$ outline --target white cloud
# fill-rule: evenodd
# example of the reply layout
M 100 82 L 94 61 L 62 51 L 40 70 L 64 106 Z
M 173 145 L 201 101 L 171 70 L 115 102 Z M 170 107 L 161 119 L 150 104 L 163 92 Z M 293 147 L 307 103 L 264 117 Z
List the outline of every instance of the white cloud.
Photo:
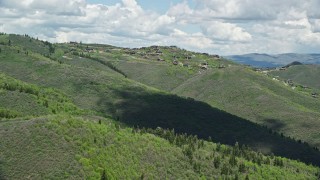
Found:
M 212 21 L 214 22 L 210 22 L 210 24 L 203 25 L 202 29 L 203 29 L 205 35 L 214 39 L 225 41 L 240 41 L 244 42 L 249 41 L 251 40 L 252 36 L 242 28 L 235 25 L 235 24 L 219 22 L 220 21 Z
M 305 18 L 297 20 L 285 21 L 284 24 L 289 26 L 290 27 L 300 29 L 306 28 L 310 28 L 311 26 L 307 18 Z
M 317 19 L 313 21 L 312 24 L 312 31 L 315 33 L 320 33 L 320 19 Z
M 320 0 L 280 0 L 194 0 L 196 6 L 192 6 L 186 1 L 171 5 L 167 12 L 162 14 L 145 9 L 135 0 L 123 0 L 116 4 L 107 6 L 107 5 L 89 3 L 85 0 L 0 0 L 0 31 L 11 33 L 27 34 L 48 40 L 61 42 L 72 41 L 107 43 L 129 47 L 157 44 L 166 45 L 177 45 L 191 50 L 206 51 L 211 53 L 228 54 L 256 52 L 273 53 L 314 51 L 320 44 Z M 189 27 L 197 27 L 192 29 L 183 29 Z

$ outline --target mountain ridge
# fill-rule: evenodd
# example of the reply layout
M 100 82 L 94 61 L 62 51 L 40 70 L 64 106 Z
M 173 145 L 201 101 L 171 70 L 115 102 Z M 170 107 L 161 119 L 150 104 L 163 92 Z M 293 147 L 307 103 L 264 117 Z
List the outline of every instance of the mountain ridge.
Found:
M 302 54 L 294 53 L 274 54 L 275 55 L 268 54 L 254 53 L 250 53 L 252 54 L 236 55 L 226 56 L 226 58 L 239 63 L 252 66 L 254 67 L 263 68 L 271 67 L 271 68 L 284 66 L 292 62 L 297 61 L 298 61 L 304 64 L 320 64 L 320 54 Z

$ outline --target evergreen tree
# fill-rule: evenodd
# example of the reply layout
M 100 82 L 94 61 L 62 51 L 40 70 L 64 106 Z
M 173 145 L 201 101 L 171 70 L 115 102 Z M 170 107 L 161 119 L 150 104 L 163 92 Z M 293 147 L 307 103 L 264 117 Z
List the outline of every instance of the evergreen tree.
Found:
M 235 155 L 232 155 L 229 160 L 229 164 L 232 166 L 236 166 L 237 165 L 237 161 Z
M 140 177 L 140 180 L 142 180 L 146 179 L 145 176 L 145 174 L 143 172 Z
M 101 180 L 107 180 L 106 171 L 104 169 L 101 176 Z
M 243 173 L 247 170 L 246 169 L 245 165 L 242 161 L 239 166 L 239 172 Z
M 235 175 L 235 180 L 239 180 L 239 176 L 237 172 Z
M 221 175 L 228 175 L 230 171 L 230 170 L 227 164 L 224 164 L 222 167 L 221 171 Z
M 249 180 L 249 178 L 248 173 L 245 178 L 245 180 Z
M 221 163 L 221 159 L 220 156 L 218 156 L 214 158 L 214 162 L 212 163 L 214 163 L 214 167 L 217 168 L 219 168 Z

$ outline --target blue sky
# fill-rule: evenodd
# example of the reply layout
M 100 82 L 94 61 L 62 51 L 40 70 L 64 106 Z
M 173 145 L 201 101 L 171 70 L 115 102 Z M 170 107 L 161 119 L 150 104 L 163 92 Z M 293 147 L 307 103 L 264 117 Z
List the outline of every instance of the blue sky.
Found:
M 320 53 L 320 0 L 298 0 L 178 0 L 164 0 L 160 1 L 142 0 L 32 0 L 25 1 L 16 0 L 0 0 L 0 32 L 26 34 L 45 40 L 56 42 L 81 41 L 91 43 L 100 43 L 126 47 L 138 47 L 154 45 L 175 45 L 190 50 L 215 54 L 225 55 L 255 53 L 269 53 L 273 54 L 294 52 L 299 53 Z

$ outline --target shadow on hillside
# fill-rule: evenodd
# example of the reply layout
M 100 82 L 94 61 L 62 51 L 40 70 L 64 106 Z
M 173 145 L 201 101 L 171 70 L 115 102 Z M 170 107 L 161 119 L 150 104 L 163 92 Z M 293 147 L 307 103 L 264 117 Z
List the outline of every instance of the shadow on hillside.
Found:
M 263 120 L 265 125 L 275 131 L 279 131 L 280 130 L 284 127 L 285 127 L 285 124 L 279 120 L 273 119 L 265 119 Z
M 5 179 L 4 174 L 3 167 L 3 163 L 0 159 L 0 180 L 4 180 Z
M 216 109 L 205 103 L 194 100 L 190 98 L 186 99 L 175 95 L 150 93 L 137 87 L 123 89 L 114 89 L 113 91 L 119 99 L 114 103 L 108 103 L 108 99 L 101 98 L 99 104 L 104 107 L 110 107 L 106 112 L 112 114 L 114 118 L 128 125 L 133 126 L 152 128 L 160 127 L 174 129 L 179 133 L 186 133 L 196 135 L 201 138 L 208 138 L 210 135 L 214 141 L 223 143 L 233 145 L 237 142 L 241 144 L 245 144 L 256 150 L 260 151 L 267 154 L 271 153 L 293 159 L 299 159 L 305 162 L 320 165 L 320 152 L 313 149 L 305 144 L 301 144 L 291 139 L 282 137 L 278 134 L 273 133 L 267 129 L 258 125 L 223 111 Z

